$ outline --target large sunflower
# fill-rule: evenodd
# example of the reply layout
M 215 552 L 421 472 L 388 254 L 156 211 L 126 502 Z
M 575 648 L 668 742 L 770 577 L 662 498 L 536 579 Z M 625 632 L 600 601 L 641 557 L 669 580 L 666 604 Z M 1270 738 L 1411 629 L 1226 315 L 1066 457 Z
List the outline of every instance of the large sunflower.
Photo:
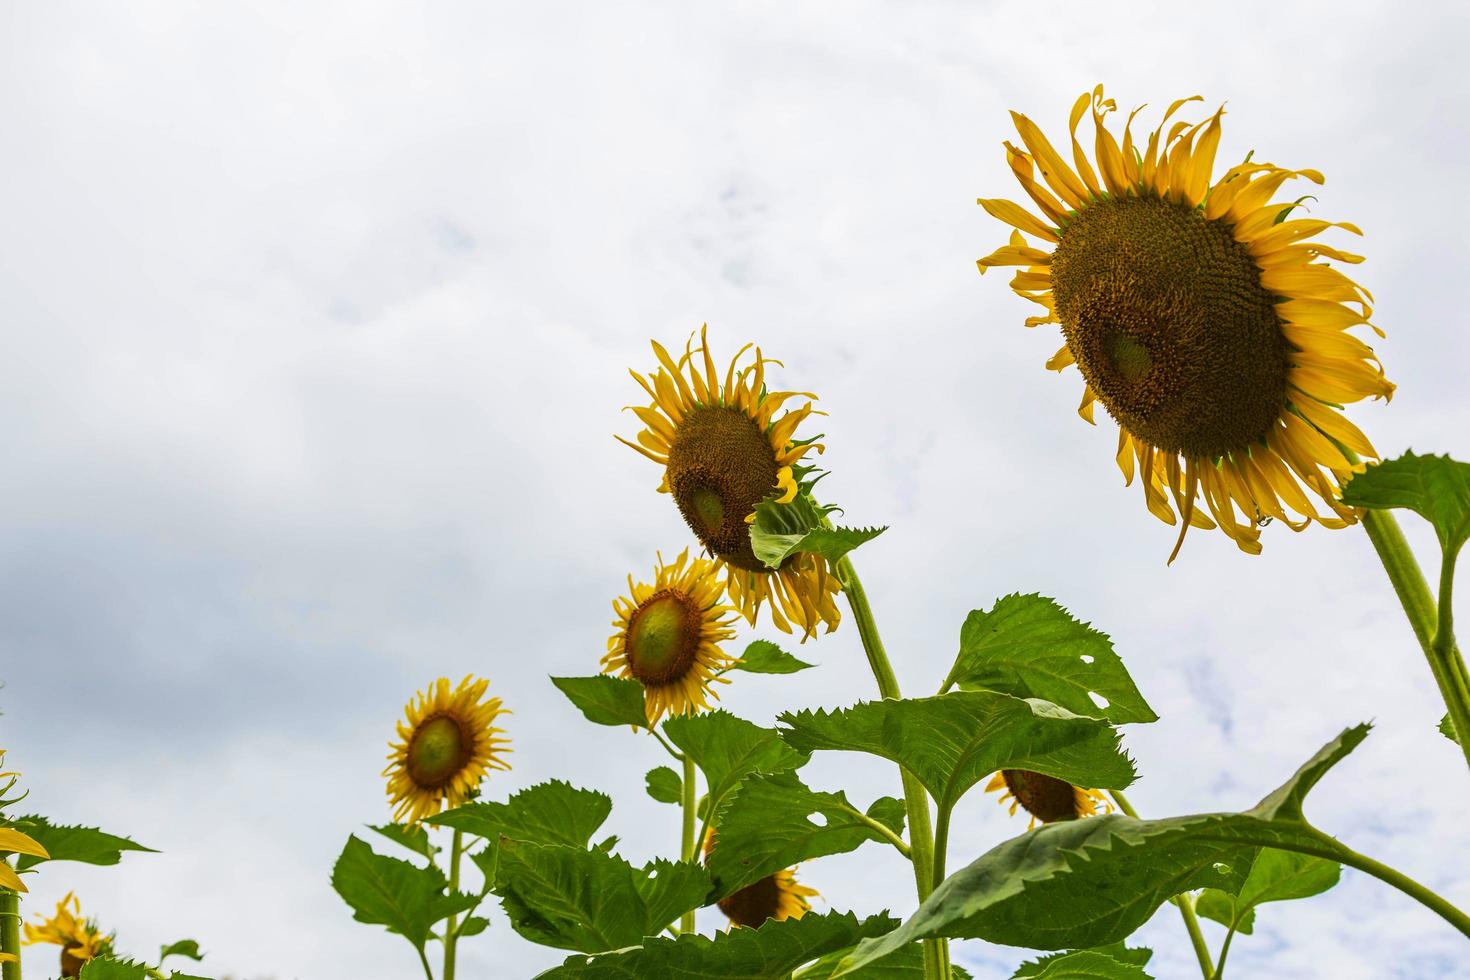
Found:
M 51 918 L 42 917 L 36 924 L 24 924 L 24 942 L 29 945 L 47 943 L 61 946 L 60 963 L 60 975 L 65 978 L 77 977 L 86 963 L 100 955 L 110 952 L 113 936 L 102 934 L 93 921 L 82 918 L 78 899 L 70 892 L 57 905 L 55 913 Z
M 794 869 L 785 869 L 766 876 L 718 901 L 717 906 L 730 920 L 733 926 L 755 928 L 770 920 L 800 919 L 811 907 L 810 899 L 821 894 L 815 889 L 801 884 L 796 880 Z M 706 860 L 716 844 L 717 836 L 712 828 L 705 837 L 704 853 Z
M 482 700 L 490 682 L 468 675 L 452 690 L 448 678 L 440 678 L 405 707 L 405 719 L 396 726 L 400 742 L 390 743 L 389 765 L 383 771 L 395 821 L 416 824 L 444 808 L 458 806 L 474 793 L 490 768 L 507 770 L 511 767 L 501 756 L 509 751 L 509 740 L 498 736 L 504 732 L 493 724 L 504 711 L 500 697 Z
M 1048 823 L 1075 819 L 1112 811 L 1113 807 L 1102 792 L 1075 786 L 1067 781 L 1043 774 L 1020 770 L 998 771 L 984 789 L 1001 793 L 999 801 L 1003 806 L 1009 801 L 1009 813 L 1014 816 L 1018 808 L 1024 808 L 1031 818 L 1027 829 L 1033 828 L 1037 822 Z
M 630 371 L 652 400 L 649 406 L 629 406 L 646 426 L 633 441 L 618 439 L 664 467 L 659 491 L 671 493 L 683 517 L 707 550 L 727 569 L 727 591 L 734 606 L 753 624 L 761 605 L 769 598 L 773 621 L 785 633 L 798 626 L 805 638 L 815 634 L 819 622 L 834 630 L 840 618 L 835 597 L 841 588 L 822 557 L 805 553 L 794 554 L 777 569 L 769 569 L 752 551 L 749 529 L 756 505 L 774 495 L 779 504 L 789 504 L 800 492 L 801 461 L 810 450 L 823 451 L 820 442 L 794 439 L 798 425 L 814 411 L 810 393 L 766 390 L 765 366 L 774 363 L 755 349 L 753 359 L 742 368 L 739 363 L 753 345 L 745 345 L 730 362 L 722 383 L 702 329 L 699 349 L 689 344 L 678 362 L 656 341 L 651 345 L 661 367 L 646 377 Z M 776 415 L 793 398 L 810 399 L 800 406 Z
M 1321 184 L 1322 174 L 1245 160 L 1211 183 L 1223 109 L 1199 123 L 1168 122 L 1191 98 L 1173 102 L 1141 152 L 1125 124 L 1121 147 L 1103 120 L 1116 105 L 1098 88 L 1076 100 L 1071 118 L 1073 169 L 1027 116 L 1012 114 L 1026 150 L 1005 143 L 1011 168 L 1043 218 L 1007 200 L 980 200 L 986 211 L 1015 228 L 1010 243 L 979 262 L 979 267 L 1020 266 L 1011 287 L 1046 310 L 1026 324 L 1060 323 L 1065 344 L 1046 365 L 1056 371 L 1076 363 L 1086 384 L 1079 413 L 1090 422 L 1096 399 L 1121 425 L 1117 461 L 1128 483 L 1139 471 L 1148 509 L 1167 524 L 1183 518 L 1175 555 L 1189 526 L 1221 528 L 1243 551 L 1259 553 L 1259 527 L 1274 517 L 1299 531 L 1311 522 L 1338 528 L 1356 521 L 1355 512 L 1338 502 L 1340 484 L 1356 466 L 1346 451 L 1377 457 L 1367 437 L 1341 414 L 1342 405 L 1368 397 L 1389 398 L 1394 390 L 1373 350 L 1348 331 L 1369 324 L 1371 295 L 1327 260 L 1355 264 L 1361 257 L 1308 239 L 1334 226 L 1360 235 L 1354 225 L 1291 216 L 1298 203 L 1269 200 L 1286 181 L 1300 176 Z M 1078 141 L 1075 129 L 1090 106 L 1096 133 L 1093 161 Z M 1310 492 L 1332 513 L 1320 514 Z M 1022 232 L 1047 244 L 1029 245 Z
M 720 603 L 726 585 L 718 579 L 716 562 L 701 558 L 690 560 L 687 550 L 671 563 L 659 562 L 652 585 L 628 579 L 629 595 L 613 600 L 616 632 L 609 637 L 607 654 L 602 659 L 603 671 L 637 679 L 645 689 L 645 710 L 649 725 L 655 725 L 665 713 L 679 715 L 709 709 L 708 697 L 717 697 L 710 685 L 716 681 L 728 683 L 716 674 L 736 661 L 721 650 L 719 644 L 736 636 L 729 626 L 734 607 Z

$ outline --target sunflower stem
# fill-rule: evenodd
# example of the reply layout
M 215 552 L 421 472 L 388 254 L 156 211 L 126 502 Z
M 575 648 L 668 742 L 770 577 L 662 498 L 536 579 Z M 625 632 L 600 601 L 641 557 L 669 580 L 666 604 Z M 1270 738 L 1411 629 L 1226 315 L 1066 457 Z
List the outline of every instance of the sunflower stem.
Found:
M 682 757 L 683 775 L 681 788 L 682 798 L 681 860 L 686 861 L 694 860 L 698 845 L 696 841 L 697 771 L 693 760 L 686 755 Z M 693 932 L 695 928 L 695 910 L 689 910 L 682 914 L 679 925 L 679 933 Z
M 1223 979 L 1225 964 L 1233 939 L 1236 934 L 1236 924 L 1233 923 L 1227 933 L 1220 950 L 1218 963 L 1210 980 L 1219 980 Z
M 834 570 L 846 598 L 881 697 L 896 700 L 902 697 L 898 682 L 884 648 L 868 598 L 850 558 L 845 556 L 837 562 Z M 909 839 L 918 899 L 921 904 L 934 889 L 934 840 L 927 792 L 917 778 L 905 768 L 900 767 L 909 829 Z M 924 940 L 925 980 L 949 980 L 947 941 L 940 939 Z
M 1386 510 L 1367 510 L 1363 518 L 1363 524 L 1405 612 L 1414 633 L 1426 657 L 1457 734 L 1457 741 L 1470 766 L 1470 683 L 1453 635 L 1452 591 L 1456 555 L 1446 551 L 1441 562 L 1438 604 L 1396 518 Z
M 1191 896 L 1187 894 L 1173 896 L 1170 900 L 1179 910 L 1202 973 L 1204 980 L 1214 980 L 1217 974 L 1209 949 L 1200 927 Z M 1124 814 L 1135 819 L 1141 819 L 1138 813 L 1120 790 L 1109 790 L 1111 797 Z
M 442 973 L 442 980 L 454 980 L 456 965 L 458 933 L 458 913 L 452 913 L 447 920 L 444 938 L 444 957 Z M 450 896 L 453 897 L 458 891 L 460 880 L 460 867 L 463 848 L 462 830 L 454 829 L 452 835 L 448 882 Z
M 1325 844 L 1324 853 L 1317 855 L 1336 860 L 1364 872 L 1397 889 L 1435 912 L 1466 936 L 1470 938 L 1470 916 L 1430 889 L 1393 868 L 1349 848 L 1336 839 L 1312 828 Z M 1292 848 L 1308 854 L 1312 852 L 1299 848 Z
M 839 806 L 854 819 L 880 835 L 906 858 L 912 861 L 912 851 L 908 843 L 901 837 L 881 822 L 850 806 Z
M 0 887 L 0 952 L 11 954 L 17 958 L 14 962 L 6 962 L 0 966 L 0 976 L 5 980 L 21 980 L 21 965 L 19 961 L 20 947 L 20 916 L 19 893 Z
M 655 727 L 649 727 L 648 730 L 668 753 L 677 761 L 684 764 L 686 761 L 684 754 L 675 749 Z

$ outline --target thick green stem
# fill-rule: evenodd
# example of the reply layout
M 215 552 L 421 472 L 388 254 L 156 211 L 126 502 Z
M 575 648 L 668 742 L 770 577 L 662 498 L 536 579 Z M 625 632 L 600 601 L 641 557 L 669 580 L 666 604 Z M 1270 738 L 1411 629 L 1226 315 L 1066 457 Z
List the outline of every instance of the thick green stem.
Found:
M 1179 910 L 1202 973 L 1204 980 L 1212 980 L 1216 969 L 1198 921 L 1191 896 L 1186 893 L 1169 899 Z M 1123 793 L 1118 790 L 1111 790 L 1110 794 L 1122 812 L 1135 819 L 1140 819 L 1139 815 Z
M 897 680 L 887 656 L 864 587 L 850 559 L 845 556 L 836 564 L 835 572 L 846 597 L 881 696 L 885 699 L 898 699 L 902 697 Z M 917 778 L 905 768 L 900 767 L 906 807 L 911 855 L 918 897 L 921 904 L 930 895 L 936 883 L 933 877 L 933 836 L 927 792 Z M 924 940 L 925 980 L 949 980 L 947 942 L 937 940 Z
M 451 914 L 447 920 L 444 939 L 444 959 L 442 973 L 442 980 L 454 980 L 456 965 L 458 933 L 458 914 Z M 452 834 L 451 851 L 448 882 L 451 895 L 458 892 L 460 881 L 460 867 L 463 850 L 463 840 L 462 831 L 455 829 Z
M 0 887 L 0 952 L 8 953 L 18 957 L 14 962 L 5 962 L 0 968 L 0 976 L 5 980 L 21 980 L 21 966 L 18 958 L 20 953 L 20 909 L 18 893 Z
M 697 798 L 697 773 L 694 761 L 685 755 L 682 762 L 683 771 L 682 780 L 682 807 L 681 860 L 688 861 L 694 860 L 701 842 L 697 842 L 695 833 Z M 695 911 L 691 910 L 682 914 L 679 925 L 679 933 L 693 932 L 695 928 Z
M 1437 603 L 1395 517 L 1389 511 L 1369 510 L 1364 513 L 1363 525 L 1385 569 L 1429 665 L 1456 731 L 1463 754 L 1470 766 L 1470 681 L 1454 640 L 1452 629 L 1452 590 L 1455 562 L 1453 554 L 1442 559 L 1440 582 L 1440 599 Z

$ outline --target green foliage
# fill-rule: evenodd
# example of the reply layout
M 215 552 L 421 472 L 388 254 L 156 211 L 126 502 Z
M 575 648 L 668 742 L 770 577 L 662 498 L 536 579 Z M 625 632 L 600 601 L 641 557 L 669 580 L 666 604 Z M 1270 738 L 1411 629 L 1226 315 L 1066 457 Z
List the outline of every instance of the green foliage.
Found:
M 45 817 L 32 815 L 16 818 L 8 824 L 29 836 L 42 845 L 50 855 L 49 859 L 31 855 L 20 855 L 17 860 L 17 868 L 22 871 L 47 861 L 72 861 L 97 865 L 114 865 L 119 863 L 124 852 L 131 851 L 153 853 L 157 852 L 132 840 L 89 827 L 54 825 Z
M 209 980 L 205 978 L 176 972 L 168 973 L 161 970 L 153 970 L 144 964 L 128 959 L 105 955 L 93 959 L 84 964 L 79 974 L 80 980 L 154 980 L 154 978 L 166 978 L 166 980 Z
M 757 640 L 750 643 L 742 654 L 739 661 L 731 669 L 754 673 L 773 674 L 790 674 L 815 666 L 799 659 L 787 652 L 771 641 Z
M 656 801 L 670 804 L 679 805 L 682 801 L 682 780 L 679 774 L 669 767 L 661 766 L 649 771 L 645 777 L 647 794 Z
M 190 939 L 184 939 L 161 947 L 159 963 L 171 956 L 181 956 L 198 961 L 202 961 L 203 955 L 200 950 L 197 941 Z
M 490 924 L 487 919 L 477 916 L 470 916 L 460 923 L 456 931 L 457 935 L 461 938 L 477 935 L 487 930 Z
M 716 887 L 716 898 L 723 897 L 761 878 L 811 858 L 851 851 L 868 841 L 886 842 L 885 836 L 862 821 L 859 813 L 842 793 L 815 792 L 802 783 L 794 772 L 751 776 L 741 783 L 719 812 L 715 824 L 719 834 L 718 843 L 708 856 L 707 865 Z M 870 806 L 866 814 L 901 837 L 906 813 L 903 802 L 883 797 Z M 820 822 L 813 822 L 812 815 L 820 816 Z
M 750 532 L 753 553 L 770 568 L 777 568 L 791 555 L 805 552 L 819 555 L 834 564 L 851 551 L 882 533 L 886 527 L 855 529 L 829 526 L 824 512 L 804 490 L 787 504 L 779 504 L 772 498 L 757 504 Z
M 1137 689 L 1107 635 L 1075 619 L 1054 600 L 1039 595 L 1012 595 L 999 599 L 990 611 L 972 610 L 961 629 L 960 650 L 948 680 L 967 690 L 986 689 L 1021 697 L 1032 697 L 1050 701 L 1076 714 L 1105 718 L 1113 723 L 1152 722 L 1158 718 Z M 1088 694 L 1093 691 L 1107 700 L 1107 707 L 1099 707 Z
M 602 725 L 646 728 L 645 695 L 642 685 L 634 678 L 623 678 L 600 674 L 582 677 L 551 677 L 552 681 L 584 715 L 591 722 Z
M 1445 737 L 1458 744 L 1458 739 L 1451 719 L 1447 713 L 1442 718 L 1437 728 Z
M 843 965 L 849 971 L 917 940 L 937 936 L 972 938 L 1042 949 L 1087 948 L 1121 940 L 1146 921 L 1161 904 L 1176 894 L 1208 886 L 1238 894 L 1247 882 L 1256 848 L 1277 846 L 1346 853 L 1335 841 L 1305 823 L 1300 804 L 1317 781 L 1366 737 L 1369 725 L 1348 729 L 1321 750 L 1288 780 L 1249 811 L 1148 820 L 1112 815 L 1052 824 L 1001 844 L 944 881 L 908 922 L 881 940 L 864 943 Z
M 898 922 L 886 916 L 876 916 L 860 921 L 851 913 L 808 914 L 800 918 L 766 922 L 758 928 L 736 928 L 713 937 L 689 933 L 675 939 L 658 937 L 639 946 L 595 957 L 575 956 L 539 976 L 537 980 L 708 980 L 712 978 L 740 978 L 744 980 L 787 980 L 795 969 L 824 955 L 846 949 L 862 939 L 878 936 L 892 929 Z
M 427 823 L 453 828 L 495 842 L 502 838 L 546 844 L 562 844 L 584 849 L 612 811 L 611 799 L 603 793 L 574 787 L 564 781 L 552 780 L 521 790 L 504 802 L 472 802 L 428 818 Z
M 467 910 L 477 902 L 475 896 L 458 893 L 449 894 L 445 876 L 433 866 L 421 867 L 406 861 L 377 854 L 366 843 L 355 836 L 350 836 L 333 869 L 332 886 L 353 910 L 355 919 L 360 922 L 385 926 L 389 931 L 404 936 L 421 952 L 432 935 L 433 926 L 450 915 Z
M 1263 903 L 1306 898 L 1324 892 L 1338 883 L 1341 868 L 1337 862 L 1310 855 L 1266 848 L 1260 851 L 1237 895 L 1224 890 L 1208 889 L 1201 894 L 1196 904 L 1198 914 L 1215 920 L 1244 934 L 1250 934 L 1253 930 L 1255 908 Z
M 664 723 L 665 735 L 704 772 L 707 783 L 707 796 L 715 812 L 731 789 L 752 774 L 788 771 L 804 765 L 808 758 L 785 743 L 775 730 L 763 728 L 722 710 L 671 718 Z
M 1136 777 L 1132 763 L 1120 749 L 1118 733 L 1105 721 L 1079 716 L 1047 702 L 979 691 L 952 693 L 932 698 L 868 702 L 835 712 L 809 711 L 782 714 L 780 721 L 790 727 L 781 734 L 791 745 L 806 752 L 824 749 L 868 752 L 897 762 L 913 773 L 933 796 L 941 809 L 951 807 L 975 782 L 1001 768 L 1020 769 L 1041 773 L 1090 787 L 1125 789 Z
M 877 963 L 867 965 L 851 976 L 864 980 L 925 980 L 923 944 L 915 943 L 897 951 Z M 849 953 L 851 949 L 843 949 L 826 955 L 794 975 L 801 980 L 822 980 L 830 976 L 842 959 Z M 951 965 L 951 980 L 970 980 L 971 976 L 965 969 Z
M 1343 489 L 1342 500 L 1349 505 L 1374 509 L 1404 508 L 1414 511 L 1433 524 L 1444 554 L 1454 555 L 1470 536 L 1470 464 L 1457 462 L 1447 456 L 1419 455 L 1409 452 L 1400 457 L 1367 467 L 1363 473 L 1356 474 Z
M 1013 975 L 1012 980 L 1153 980 L 1143 967 L 1152 953 L 1147 949 L 1119 951 L 1129 955 L 1118 956 L 1110 950 L 1086 949 L 1051 955 L 1023 963 Z M 1138 953 L 1144 954 L 1140 959 Z
M 712 887 L 707 873 L 698 863 L 657 861 L 638 870 L 621 857 L 600 851 L 555 844 L 544 845 L 513 842 L 502 846 L 494 889 L 516 932 L 536 943 L 588 953 L 599 953 L 641 943 L 645 937 L 657 934 L 682 914 L 704 903 Z
M 414 826 L 392 823 L 381 825 L 369 825 L 370 829 L 416 854 L 431 859 L 439 850 L 430 842 L 427 832 L 421 825 Z

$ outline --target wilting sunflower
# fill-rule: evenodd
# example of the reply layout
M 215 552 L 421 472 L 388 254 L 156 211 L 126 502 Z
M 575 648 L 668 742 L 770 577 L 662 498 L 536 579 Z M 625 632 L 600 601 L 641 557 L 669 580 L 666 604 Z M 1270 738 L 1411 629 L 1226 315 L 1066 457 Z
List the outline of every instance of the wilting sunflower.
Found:
M 765 366 L 773 363 L 756 348 L 752 360 L 741 368 L 740 362 L 752 345 L 745 345 L 730 362 L 722 383 L 702 328 L 700 348 L 692 348 L 692 338 L 678 362 L 657 341 L 651 344 L 660 369 L 646 377 L 630 371 L 652 400 L 649 406 L 628 406 L 646 426 L 633 441 L 618 439 L 665 468 L 658 491 L 671 493 L 683 517 L 706 549 L 727 569 L 727 591 L 734 606 L 753 624 L 761 605 L 769 598 L 773 621 L 785 633 L 799 627 L 805 638 L 815 634 L 819 622 L 834 630 L 840 618 L 835 599 L 840 587 L 822 557 L 799 552 L 776 569 L 769 569 L 752 551 L 749 528 L 757 504 L 774 496 L 779 504 L 789 504 L 801 490 L 802 460 L 811 450 L 823 451 L 820 442 L 794 439 L 798 425 L 814 412 L 811 393 L 766 390 Z M 793 398 L 809 399 L 798 407 L 776 414 Z
M 1043 215 L 1040 219 L 1010 200 L 980 200 L 987 212 L 1016 228 L 1009 245 L 978 261 L 982 272 L 989 266 L 1021 266 L 1011 288 L 1046 309 L 1026 324 L 1060 323 L 1065 344 L 1046 365 L 1056 371 L 1076 363 L 1086 384 L 1079 413 L 1091 423 L 1095 400 L 1121 425 L 1116 459 L 1128 483 L 1140 471 L 1148 510 L 1168 524 L 1183 520 L 1175 555 L 1189 526 L 1219 527 L 1248 553 L 1259 553 L 1259 527 L 1274 517 L 1299 531 L 1311 521 L 1338 528 L 1357 520 L 1353 511 L 1338 502 L 1340 484 L 1355 467 L 1343 449 L 1376 458 L 1370 440 L 1340 413 L 1343 405 L 1368 397 L 1389 398 L 1394 390 L 1372 348 L 1348 331 L 1369 324 L 1371 295 L 1326 259 L 1351 265 L 1362 257 L 1308 239 L 1334 226 L 1359 235 L 1354 225 L 1291 216 L 1298 203 L 1269 200 L 1287 180 L 1301 176 L 1322 184 L 1322 173 L 1245 160 L 1211 182 L 1223 109 L 1199 123 L 1168 122 L 1191 98 L 1173 102 L 1141 152 L 1125 124 L 1121 147 L 1103 120 L 1115 107 L 1100 87 L 1076 100 L 1071 115 L 1073 169 L 1027 116 L 1012 114 L 1026 150 L 1005 143 L 1011 169 Z M 1075 132 L 1090 106 L 1096 133 L 1094 159 L 1090 161 Z M 1332 513 L 1320 514 L 1308 492 Z M 1032 247 L 1022 231 L 1046 244 Z
M 473 794 L 490 768 L 508 770 L 511 766 L 500 756 L 510 751 L 508 739 L 498 737 L 504 730 L 493 725 L 504 711 L 500 697 L 482 700 L 490 682 L 468 675 L 452 690 L 448 678 L 440 678 L 405 707 L 405 719 L 396 726 L 400 742 L 390 743 L 389 764 L 382 773 L 388 779 L 387 790 L 396 822 L 416 824 L 444 808 L 458 806 Z
M 811 907 L 809 899 L 820 895 L 817 890 L 800 884 L 795 878 L 794 869 L 785 869 L 769 875 L 719 900 L 716 905 L 730 920 L 733 926 L 757 927 L 769 920 L 800 919 Z M 716 835 L 712 828 L 705 838 L 704 854 L 707 859 L 716 842 Z
M 1101 812 L 1112 812 L 1113 807 L 1100 790 L 1078 787 L 1066 781 L 1048 775 L 1020 770 L 1003 770 L 996 773 L 984 789 L 1001 793 L 1000 803 L 1004 805 L 1009 801 L 1009 813 L 1014 816 L 1018 808 L 1024 808 L 1031 817 L 1028 829 L 1034 828 L 1036 822 L 1051 823 L 1093 816 Z
M 713 682 L 729 683 L 716 674 L 736 661 L 721 650 L 719 644 L 736 636 L 729 626 L 734 607 L 720 603 L 725 586 L 718 576 L 717 563 L 700 557 L 690 561 L 687 549 L 671 564 L 659 559 L 652 585 L 628 579 L 629 595 L 613 600 L 615 633 L 608 638 L 608 651 L 601 661 L 604 672 L 637 679 L 645 689 L 645 710 L 649 725 L 655 725 L 665 713 L 679 715 L 709 709 L 708 697 L 718 697 L 710 687 Z
M 71 892 L 57 904 L 55 915 L 48 919 L 43 916 L 36 924 L 24 924 L 24 942 L 29 945 L 47 943 L 61 946 L 60 963 L 60 976 L 67 978 L 77 977 L 87 962 L 111 950 L 112 936 L 102 934 L 93 921 L 82 918 L 78 899 Z

